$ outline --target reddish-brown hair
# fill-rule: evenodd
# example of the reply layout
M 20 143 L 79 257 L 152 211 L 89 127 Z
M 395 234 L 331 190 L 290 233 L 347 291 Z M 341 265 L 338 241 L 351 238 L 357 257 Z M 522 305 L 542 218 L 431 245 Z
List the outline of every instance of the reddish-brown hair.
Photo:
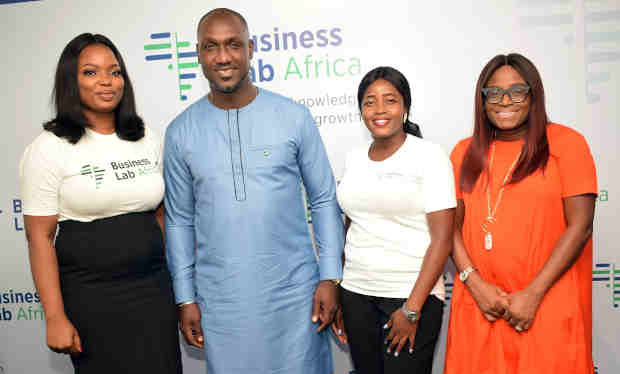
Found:
M 488 62 L 481 72 L 476 86 L 475 99 L 475 120 L 473 137 L 464 156 L 460 172 L 460 187 L 465 192 L 471 192 L 481 173 L 488 169 L 488 153 L 493 137 L 494 126 L 488 119 L 485 109 L 485 100 L 482 93 L 482 88 L 486 87 L 488 81 L 495 71 L 501 67 L 507 65 L 513 67 L 523 78 L 530 87 L 530 109 L 527 121 L 528 129 L 524 136 L 524 143 L 521 154 L 511 178 L 509 184 L 517 183 L 539 169 L 544 170 L 549 157 L 549 147 L 546 132 L 548 121 L 545 105 L 544 91 L 540 74 L 532 62 L 522 55 L 515 53 L 505 55 L 497 55 Z

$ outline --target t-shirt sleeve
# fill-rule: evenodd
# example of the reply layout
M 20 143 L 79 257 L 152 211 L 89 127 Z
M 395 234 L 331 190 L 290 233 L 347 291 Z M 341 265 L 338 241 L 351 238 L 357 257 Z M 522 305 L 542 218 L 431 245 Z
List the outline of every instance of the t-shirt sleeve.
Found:
M 424 162 L 426 167 L 424 183 L 425 208 L 425 212 L 429 213 L 440 210 L 454 208 L 456 205 L 456 198 L 453 172 L 451 163 L 444 151 L 438 146 L 433 146 L 433 151 Z
M 562 197 L 568 197 L 591 193 L 598 194 L 596 171 L 593 158 L 588 145 L 584 137 L 574 130 L 567 130 L 563 134 L 558 135 L 556 139 L 550 139 L 550 141 L 555 140 L 554 145 L 551 149 L 551 154 L 556 157 L 561 179 L 562 191 Z
M 57 143 L 47 135 L 43 134 L 27 147 L 21 159 L 19 168 L 20 180 L 20 193 L 22 201 L 22 211 L 24 215 L 41 216 L 50 216 L 59 214 L 58 209 L 59 190 L 62 179 L 61 168 L 61 161 Z

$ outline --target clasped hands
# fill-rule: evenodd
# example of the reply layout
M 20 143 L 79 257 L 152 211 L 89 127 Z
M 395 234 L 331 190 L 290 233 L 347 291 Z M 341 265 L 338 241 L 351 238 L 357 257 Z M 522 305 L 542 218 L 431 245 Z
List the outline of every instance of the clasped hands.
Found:
M 542 299 L 542 296 L 527 287 L 522 290 L 509 294 L 496 285 L 485 281 L 478 277 L 471 283 L 467 285 L 470 293 L 476 302 L 483 315 L 488 321 L 493 322 L 500 318 L 502 318 L 512 327 L 518 332 L 525 331 L 531 328 L 537 310 Z

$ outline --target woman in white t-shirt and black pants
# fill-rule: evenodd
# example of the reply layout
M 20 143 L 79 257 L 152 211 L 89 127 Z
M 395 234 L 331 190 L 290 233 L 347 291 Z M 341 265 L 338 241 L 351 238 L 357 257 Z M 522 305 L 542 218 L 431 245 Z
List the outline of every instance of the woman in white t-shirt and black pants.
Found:
M 451 163 L 439 146 L 421 138 L 419 127 L 407 119 L 411 103 L 409 83 L 401 73 L 391 67 L 377 67 L 365 75 L 358 88 L 358 100 L 362 117 L 373 138 L 372 144 L 351 151 L 347 156 L 344 175 L 338 187 L 338 200 L 346 216 L 348 232 L 346 237 L 344 270 L 341 292 L 342 311 L 333 327 L 342 342 L 349 344 L 356 374 L 431 373 L 434 349 L 440 332 L 445 294 L 442 272 L 451 250 L 454 214 L 456 203 Z

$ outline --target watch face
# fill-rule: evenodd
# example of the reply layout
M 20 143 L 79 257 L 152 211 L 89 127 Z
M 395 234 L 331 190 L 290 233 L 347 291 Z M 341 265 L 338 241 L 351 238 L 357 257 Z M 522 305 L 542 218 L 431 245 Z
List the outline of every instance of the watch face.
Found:
M 414 312 L 411 312 L 407 314 L 407 319 L 411 322 L 416 322 L 418 318 L 418 313 Z

